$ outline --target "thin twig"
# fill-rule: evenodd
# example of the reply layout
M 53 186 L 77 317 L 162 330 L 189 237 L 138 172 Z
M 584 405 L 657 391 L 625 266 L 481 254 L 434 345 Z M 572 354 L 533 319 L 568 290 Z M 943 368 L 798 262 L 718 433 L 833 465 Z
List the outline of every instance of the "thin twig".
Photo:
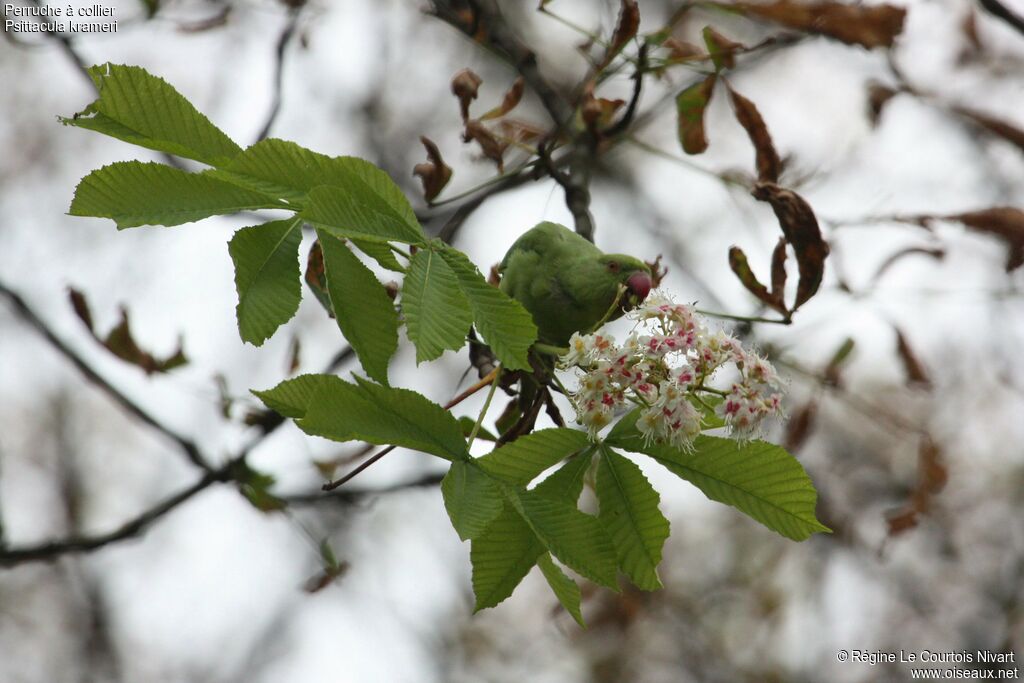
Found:
M 644 41 L 639 49 L 637 66 L 633 76 L 634 84 L 634 89 L 626 110 L 617 123 L 603 133 L 606 137 L 615 137 L 626 131 L 634 119 L 637 111 L 642 89 L 642 85 L 647 66 L 648 43 Z
M 768 318 L 757 316 L 749 316 L 737 315 L 699 309 L 695 309 L 698 314 L 716 318 L 748 323 L 765 323 L 785 325 L 792 325 L 792 320 L 788 318 Z
M 361 489 L 348 487 L 325 494 L 320 490 L 312 492 L 281 497 L 286 503 L 303 505 L 309 504 L 336 503 L 346 505 L 353 504 L 370 497 L 398 492 L 415 488 L 421 488 L 435 486 L 444 479 L 444 473 L 432 473 L 413 480 L 378 488 Z
M 257 142 L 266 139 L 279 113 L 282 102 L 283 75 L 286 49 L 296 30 L 302 7 L 302 5 L 292 7 L 289 11 L 288 20 L 278 39 L 276 46 L 275 57 L 276 61 L 273 88 L 273 96 L 272 105 L 265 123 L 256 139 Z
M 488 392 L 483 406 L 467 440 L 467 451 L 471 448 L 478 434 L 487 413 L 490 407 L 493 397 L 501 379 L 500 366 L 494 374 L 494 379 Z
M 325 483 L 322 487 L 322 491 L 331 491 L 341 486 L 394 450 L 397 446 L 391 445 L 373 456 L 350 472 L 336 480 Z M 485 387 L 492 384 L 500 374 L 500 367 L 498 367 L 475 384 L 460 394 L 443 406 L 444 410 L 449 410 Z
M 38 545 L 19 548 L 0 549 L 0 566 L 9 566 L 27 562 L 51 560 L 63 555 L 89 552 L 105 546 L 137 536 L 166 514 L 216 482 L 229 480 L 229 469 L 227 465 L 217 470 L 208 471 L 195 483 L 142 513 L 113 531 L 95 536 L 72 536 L 62 540 L 43 543 Z
M 321 487 L 323 491 L 330 491 L 339 487 L 347 482 L 391 452 L 398 446 L 391 445 L 376 454 L 339 479 L 326 483 Z

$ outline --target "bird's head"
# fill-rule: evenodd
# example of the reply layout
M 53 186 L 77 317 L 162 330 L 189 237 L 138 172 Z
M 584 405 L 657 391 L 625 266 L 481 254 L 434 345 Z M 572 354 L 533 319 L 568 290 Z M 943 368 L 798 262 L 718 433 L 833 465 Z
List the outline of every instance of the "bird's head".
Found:
M 645 300 L 653 286 L 650 267 L 641 260 L 627 255 L 617 254 L 609 254 L 601 257 L 600 263 L 615 280 L 626 288 L 622 304 L 624 310 L 628 311 L 637 306 Z

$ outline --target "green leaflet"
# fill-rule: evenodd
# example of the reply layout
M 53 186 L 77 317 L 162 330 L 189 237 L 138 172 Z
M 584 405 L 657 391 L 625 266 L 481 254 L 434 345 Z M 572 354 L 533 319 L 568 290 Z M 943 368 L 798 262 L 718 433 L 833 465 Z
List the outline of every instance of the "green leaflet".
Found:
M 340 237 L 382 242 L 390 241 L 413 244 L 425 244 L 426 238 L 407 201 L 388 176 L 368 163 L 369 168 L 361 167 L 359 172 L 343 186 L 322 185 L 314 188 L 309 192 L 305 209 L 301 213 L 302 217 L 325 231 Z M 400 196 L 402 204 L 396 204 Z
M 380 445 L 395 445 L 433 454 L 448 460 L 458 460 L 467 457 L 465 441 L 455 418 L 438 404 L 411 390 L 386 387 L 356 377 L 357 384 L 352 384 L 332 375 L 304 375 L 283 382 L 273 389 L 253 392 L 270 408 L 286 416 L 296 419 L 296 424 L 307 433 L 338 441 L 361 440 Z
M 398 345 L 398 317 L 393 304 L 385 289 L 370 270 L 356 257 L 342 241 L 318 231 L 324 259 L 328 290 L 338 326 L 356 353 L 364 369 L 369 376 L 384 384 L 388 383 L 388 364 Z
M 298 250 L 302 237 L 300 220 L 292 218 L 239 229 L 229 244 L 229 252 L 235 266 L 235 282 L 239 300 L 236 310 L 239 332 L 243 340 L 259 346 L 295 314 L 301 299 L 300 272 L 298 262 Z
M 577 504 L 583 488 L 586 474 L 593 459 L 594 447 L 589 447 L 571 459 L 555 472 L 539 483 L 533 490 L 534 494 L 568 502 L 574 506 Z
M 422 233 L 412 208 L 405 196 L 386 173 L 367 161 L 354 157 L 330 157 L 307 149 L 293 142 L 271 138 L 257 142 L 212 173 L 225 180 L 288 202 L 294 208 L 300 209 L 305 205 L 308 195 L 313 188 L 324 185 L 345 188 L 377 196 L 403 222 L 413 228 L 422 240 Z
M 431 249 L 418 250 L 412 258 L 402 288 L 402 309 L 405 319 L 408 337 L 416 345 L 416 363 L 437 359 L 446 349 L 457 350 L 466 343 L 467 334 L 472 324 L 472 317 L 467 299 L 459 287 L 456 275 L 443 258 Z
M 636 464 L 607 447 L 601 447 L 596 489 L 600 507 L 599 519 L 608 532 L 617 553 L 620 568 L 637 587 L 646 590 L 655 590 L 663 587 L 656 571 L 662 557 L 662 547 L 669 534 L 669 524 L 658 508 L 660 497 Z
M 618 591 L 616 554 L 610 540 L 600 522 L 595 518 L 579 511 L 574 504 L 528 491 L 518 494 L 512 503 L 544 545 L 556 558 L 582 575 L 597 583 Z
M 374 259 L 382 268 L 393 271 L 403 273 L 407 270 L 397 259 L 390 245 L 386 242 L 353 239 L 352 242 L 358 249 L 368 256 Z
M 534 432 L 505 445 L 478 459 L 479 466 L 492 475 L 515 485 L 524 486 L 544 471 L 575 452 L 587 446 L 589 442 L 586 433 L 568 428 L 552 428 Z
M 500 490 L 493 480 L 472 462 L 459 460 L 453 463 L 441 486 L 445 506 L 454 527 L 462 540 L 466 540 L 478 537 L 501 512 L 503 507 L 503 499 Z
M 476 421 L 473 417 L 465 416 L 459 416 L 458 421 L 464 436 L 468 438 L 476 426 Z M 482 441 L 496 442 L 498 437 L 482 426 L 478 428 L 476 438 Z
M 699 154 L 705 151 L 708 146 L 704 123 L 705 110 L 710 102 L 717 76 L 711 75 L 704 80 L 681 91 L 676 98 L 678 133 L 678 137 L 684 150 L 688 154 Z
M 581 595 L 579 586 L 558 567 L 548 553 L 543 553 L 538 559 L 537 564 L 558 600 L 580 626 L 585 626 L 581 611 Z
M 635 426 L 635 412 L 620 421 L 606 438 L 605 444 L 646 454 L 680 477 L 694 484 L 710 499 L 733 506 L 769 528 L 792 540 L 803 541 L 814 533 L 831 531 L 818 521 L 815 515 L 817 492 L 800 463 L 781 447 L 762 441 L 754 441 L 742 445 L 730 439 L 702 435 L 696 439 L 692 454 L 656 442 L 647 446 Z
M 502 511 L 480 536 L 472 539 L 470 556 L 472 567 L 472 584 L 476 598 L 475 611 L 494 606 L 507 599 L 537 561 L 538 557 L 544 552 L 544 546 L 518 512 L 510 505 L 506 503 Z
M 439 252 L 455 274 L 462 290 L 469 302 L 476 328 L 506 369 L 530 369 L 528 350 L 537 339 L 537 329 L 531 316 L 521 304 L 487 283 L 479 271 L 465 255 L 450 247 L 443 247 Z
M 506 487 L 504 509 L 482 533 L 472 539 L 471 555 L 474 591 L 477 598 L 477 610 L 496 605 L 511 595 L 515 588 L 547 548 L 527 521 L 523 507 L 515 492 Z M 594 529 L 591 523 L 598 521 L 576 510 L 576 502 L 582 489 L 584 476 L 589 466 L 593 450 L 588 448 L 542 482 L 532 491 L 523 495 L 546 499 L 554 508 L 554 514 L 538 511 L 539 505 L 530 505 L 530 510 L 538 517 L 537 521 L 549 533 L 556 522 L 568 517 L 568 526 L 584 526 L 595 536 L 577 539 L 579 544 L 596 546 L 598 551 L 576 548 L 573 542 L 567 552 L 582 556 L 596 555 L 598 560 L 584 559 L 583 563 L 592 562 L 614 577 L 614 556 L 600 527 Z M 564 582 L 543 566 L 542 570 L 559 599 L 574 616 L 571 588 L 565 582 L 574 583 L 566 576 Z M 560 557 L 567 565 L 577 567 Z M 586 576 L 595 572 L 580 572 Z
M 115 163 L 95 170 L 81 180 L 76 189 L 69 211 L 70 215 L 109 218 L 116 222 L 118 229 L 148 225 L 173 226 L 202 219 L 210 216 L 234 213 L 239 211 L 278 207 L 269 198 L 217 179 L 206 173 L 190 173 L 165 165 L 149 162 L 130 161 Z
M 308 150 L 293 142 L 271 138 L 256 143 L 214 172 L 219 177 L 252 190 L 283 199 L 292 204 L 302 204 L 310 190 L 315 186 L 327 184 L 343 185 L 352 177 L 350 172 L 346 172 L 346 164 L 343 158 L 337 159 Z
M 274 388 L 262 391 L 252 390 L 253 394 L 257 396 L 267 407 L 286 417 L 298 419 L 304 417 L 314 396 L 323 388 L 334 387 L 338 391 L 345 392 L 351 385 L 337 376 L 321 374 L 305 374 L 281 382 Z
M 89 72 L 99 93 L 98 98 L 73 118 L 60 118 L 62 123 L 99 132 L 140 146 L 196 160 L 212 166 L 226 163 L 241 152 L 241 148 L 216 127 L 185 98 L 163 79 L 152 75 L 140 67 L 108 64 L 90 67 Z

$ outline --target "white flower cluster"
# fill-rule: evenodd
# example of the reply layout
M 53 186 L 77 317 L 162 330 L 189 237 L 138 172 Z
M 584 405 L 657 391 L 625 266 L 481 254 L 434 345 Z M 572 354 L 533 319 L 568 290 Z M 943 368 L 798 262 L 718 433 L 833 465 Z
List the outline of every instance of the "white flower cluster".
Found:
M 735 438 L 748 439 L 755 436 L 766 416 L 782 415 L 779 377 L 768 361 L 742 347 L 739 341 L 723 331 L 710 332 L 701 322 L 692 307 L 675 303 L 665 296 L 655 293 L 629 315 L 637 321 L 637 326 L 623 345 L 617 345 L 612 337 L 602 334 L 572 335 L 569 352 L 560 358 L 562 368 L 576 367 L 582 370 L 578 390 L 570 396 L 577 411 L 577 421 L 595 435 L 612 421 L 616 408 L 632 404 L 642 407 L 637 426 L 648 442 L 658 441 L 688 450 L 703 427 L 702 407 L 708 410 L 714 405 Z M 717 370 L 730 363 L 738 369 L 740 379 L 727 391 L 710 386 L 710 381 Z

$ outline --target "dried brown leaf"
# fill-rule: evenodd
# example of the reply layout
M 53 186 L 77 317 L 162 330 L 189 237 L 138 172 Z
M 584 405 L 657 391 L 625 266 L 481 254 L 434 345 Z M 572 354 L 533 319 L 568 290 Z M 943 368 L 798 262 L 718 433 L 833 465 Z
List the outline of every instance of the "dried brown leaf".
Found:
M 676 98 L 678 129 L 678 136 L 684 151 L 688 154 L 699 154 L 705 151 L 708 146 L 704 123 L 704 114 L 712 95 L 716 79 L 716 75 L 711 75 L 703 81 L 681 91 Z
M 735 91 L 727 85 L 737 120 L 746 131 L 756 151 L 756 165 L 759 181 L 777 183 L 781 171 L 781 161 L 773 143 L 771 136 L 763 119 L 757 107 L 752 101 Z
M 898 536 L 916 527 L 919 523 L 917 510 L 913 506 L 902 508 L 896 512 L 887 516 L 886 520 L 888 527 L 888 536 Z
M 785 238 L 793 248 L 798 263 L 799 277 L 796 296 L 792 310 L 795 311 L 817 292 L 823 277 L 826 259 L 829 253 L 829 247 L 822 237 L 814 212 L 806 201 L 796 193 L 772 183 L 758 183 L 752 194 L 756 199 L 770 203 L 778 219 Z
M 523 143 L 538 139 L 548 132 L 543 129 L 530 123 L 515 119 L 503 118 L 498 124 L 503 136 L 510 140 Z
M 921 436 L 918 455 L 918 480 L 906 505 L 887 518 L 890 536 L 898 535 L 917 526 L 921 514 L 927 513 L 930 508 L 933 497 L 942 491 L 948 480 L 948 470 L 943 461 L 942 448 L 927 433 Z
M 479 118 L 481 120 L 488 120 L 501 117 L 513 110 L 521 100 L 525 86 L 525 79 L 520 75 L 514 82 L 510 89 L 505 93 L 501 105 L 489 111 Z
M 503 153 L 507 147 L 507 143 L 499 140 L 489 129 L 476 119 L 471 119 L 466 122 L 463 137 L 464 142 L 477 141 L 484 155 L 496 163 L 499 171 L 503 173 Z
M 746 48 L 740 43 L 732 41 L 716 31 L 713 27 L 707 26 L 703 29 L 702 36 L 716 71 L 733 68 L 735 64 L 735 53 Z
M 640 21 L 640 14 L 637 0 L 621 0 L 619 17 L 605 56 L 601 63 L 600 68 L 607 66 L 618 53 L 636 36 Z
M 335 318 L 332 304 L 327 287 L 326 274 L 322 249 L 318 239 L 312 245 L 308 254 L 306 271 L 304 277 L 307 284 L 316 297 L 331 318 Z
M 580 108 L 581 116 L 587 128 L 591 133 L 596 135 L 611 124 L 615 114 L 626 102 L 621 99 L 610 100 L 605 98 L 598 98 L 594 96 L 592 82 L 584 91 Z
M 94 329 L 94 325 L 89 306 L 83 293 L 69 286 L 68 290 L 69 298 L 76 314 L 86 326 L 91 333 Z
M 167 357 L 159 358 L 139 347 L 132 334 L 127 310 L 123 305 L 120 309 L 120 322 L 103 338 L 95 330 L 91 313 L 86 297 L 83 293 L 73 288 L 69 288 L 69 299 L 76 314 L 86 326 L 91 336 L 114 355 L 124 361 L 140 368 L 148 375 L 156 373 L 164 373 L 189 363 L 183 351 L 181 338 L 179 338 L 176 350 Z
M 444 161 L 436 144 L 425 136 L 421 136 L 420 140 L 427 152 L 427 161 L 416 165 L 413 170 L 413 175 L 420 177 L 423 186 L 425 199 L 429 202 L 436 198 L 449 181 L 452 175 L 452 170 Z
M 301 340 L 298 334 L 294 334 L 291 339 L 288 356 L 287 374 L 291 375 L 295 373 L 301 365 L 301 351 L 302 349 Z
M 855 5 L 829 1 L 806 3 L 789 0 L 777 0 L 766 4 L 743 2 L 727 6 L 739 10 L 749 16 L 757 17 L 810 33 L 825 35 L 847 44 L 857 44 L 868 48 L 891 47 L 896 37 L 902 32 L 906 13 L 904 8 L 888 5 Z
M 817 404 L 816 400 L 810 400 L 796 411 L 790 418 L 786 425 L 784 443 L 787 450 L 791 452 L 798 450 L 806 441 L 812 430 L 817 414 Z
M 924 366 L 914 352 L 902 331 L 894 325 L 894 330 L 896 334 L 897 348 L 897 352 L 904 367 L 907 377 L 907 383 L 911 385 L 918 385 L 929 388 L 932 386 L 931 380 Z
M 120 310 L 121 318 L 119 324 L 115 326 L 101 343 L 116 356 L 127 362 L 137 366 L 144 370 L 147 375 L 166 372 L 174 368 L 184 365 L 188 362 L 183 352 L 182 343 L 180 337 L 175 352 L 164 358 L 158 358 L 138 346 L 132 334 L 127 310 L 123 306 Z
M 996 236 L 1005 242 L 1008 249 L 1006 267 L 1007 272 L 1012 271 L 1024 264 L 1024 210 L 1013 207 L 994 207 L 987 209 L 942 217 L 945 220 L 952 220 L 960 222 L 972 230 Z
M 930 495 L 934 495 L 942 491 L 948 481 L 948 470 L 941 460 L 943 460 L 941 447 L 930 436 L 926 435 L 922 437 L 919 449 L 919 466 L 920 488 Z
M 671 37 L 664 41 L 664 46 L 670 49 L 670 59 L 675 62 L 683 62 L 693 60 L 697 58 L 701 58 L 706 54 L 699 47 L 691 43 Z
M 784 303 L 781 298 L 772 293 L 759 281 L 750 268 L 746 255 L 740 247 L 734 246 L 729 249 L 729 266 L 747 290 L 766 305 L 784 316 L 788 314 Z
M 869 115 L 872 125 L 877 125 L 884 107 L 898 92 L 898 91 L 878 83 L 874 82 L 869 85 L 868 94 Z
M 787 255 L 787 243 L 784 237 L 780 237 L 773 251 L 772 257 L 771 276 L 771 294 L 782 302 L 784 300 L 785 288 L 787 277 L 785 266 Z
M 459 100 L 461 116 L 464 122 L 468 120 L 470 103 L 478 97 L 478 91 L 479 87 L 482 83 L 482 79 L 474 72 L 470 68 L 465 68 L 456 73 L 451 82 L 451 91 Z

